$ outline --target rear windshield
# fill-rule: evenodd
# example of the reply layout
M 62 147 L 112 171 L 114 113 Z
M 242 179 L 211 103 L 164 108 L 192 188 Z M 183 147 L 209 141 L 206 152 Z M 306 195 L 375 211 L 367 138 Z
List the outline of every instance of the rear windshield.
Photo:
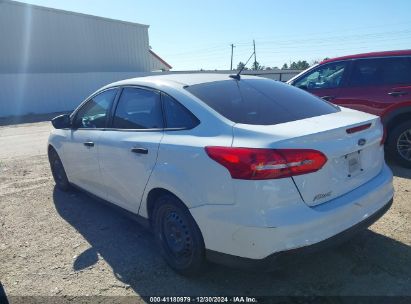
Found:
M 239 81 L 233 80 L 228 80 L 199 84 L 186 87 L 189 92 L 204 102 L 216 111 L 233 122 L 254 125 L 272 125 L 333 113 L 340 111 L 338 107 L 331 104 L 300 89 L 275 81 L 267 79 L 243 79 Z

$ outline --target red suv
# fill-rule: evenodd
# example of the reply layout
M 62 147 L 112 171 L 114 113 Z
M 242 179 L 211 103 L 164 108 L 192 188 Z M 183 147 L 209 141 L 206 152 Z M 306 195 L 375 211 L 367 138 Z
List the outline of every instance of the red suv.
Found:
M 399 163 L 404 166 L 411 167 L 411 50 L 379 52 L 347 56 L 326 60 L 294 77 L 288 83 L 312 93 L 335 104 L 374 114 L 380 116 L 386 128 L 387 133 L 386 146 L 387 153 Z

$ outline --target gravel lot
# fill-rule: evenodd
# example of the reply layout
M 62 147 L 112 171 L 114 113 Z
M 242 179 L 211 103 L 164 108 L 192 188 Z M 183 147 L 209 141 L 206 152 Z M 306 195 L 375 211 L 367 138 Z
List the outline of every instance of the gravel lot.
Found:
M 169 269 L 160 257 L 150 234 L 130 219 L 112 208 L 80 192 L 63 193 L 55 189 L 45 154 L 49 123 L 35 123 L 0 127 L 0 281 L 8 296 L 89 295 L 139 295 L 142 301 L 147 301 L 149 295 L 251 295 L 255 296 L 270 295 L 411 295 L 411 170 L 394 167 L 396 195 L 393 206 L 387 214 L 374 225 L 343 246 L 302 259 L 287 261 L 280 270 L 270 273 L 251 273 L 213 265 L 202 277 L 186 278 L 178 276 Z

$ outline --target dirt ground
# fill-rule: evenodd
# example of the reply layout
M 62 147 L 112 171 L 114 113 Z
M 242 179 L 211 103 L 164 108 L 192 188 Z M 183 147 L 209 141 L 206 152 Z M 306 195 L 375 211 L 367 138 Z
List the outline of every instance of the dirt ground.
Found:
M 44 122 L 0 127 L 0 282 L 10 300 L 15 296 L 35 296 L 138 295 L 143 302 L 153 295 L 178 295 L 183 296 L 213 295 L 256 296 L 279 295 L 315 296 L 326 295 L 411 295 L 411 170 L 391 166 L 394 172 L 396 193 L 393 206 L 386 215 L 371 227 L 346 244 L 328 251 L 317 253 L 307 258 L 287 261 L 280 270 L 270 273 L 253 273 L 212 265 L 203 276 L 192 278 L 178 276 L 166 266 L 154 244 L 151 234 L 130 219 L 109 206 L 80 192 L 63 193 L 55 189 L 48 165 L 46 154 L 46 142 L 50 124 Z

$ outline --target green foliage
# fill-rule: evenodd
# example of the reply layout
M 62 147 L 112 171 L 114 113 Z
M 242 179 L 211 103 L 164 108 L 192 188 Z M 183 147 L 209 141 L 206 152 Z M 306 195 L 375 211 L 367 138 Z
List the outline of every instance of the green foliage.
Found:
M 257 62 L 253 62 L 251 69 L 254 70 L 264 70 L 265 68 L 265 67 L 260 65 L 259 62 L 255 61 Z
M 245 66 L 246 65 L 242 62 L 239 62 L 237 66 L 237 70 L 240 70 L 244 67 L 244 70 L 248 70 L 248 68 L 243 66 Z
M 304 61 L 299 60 L 298 62 L 292 62 L 290 66 L 290 69 L 300 70 L 304 70 L 310 67 L 309 63 L 308 62 L 304 60 Z

